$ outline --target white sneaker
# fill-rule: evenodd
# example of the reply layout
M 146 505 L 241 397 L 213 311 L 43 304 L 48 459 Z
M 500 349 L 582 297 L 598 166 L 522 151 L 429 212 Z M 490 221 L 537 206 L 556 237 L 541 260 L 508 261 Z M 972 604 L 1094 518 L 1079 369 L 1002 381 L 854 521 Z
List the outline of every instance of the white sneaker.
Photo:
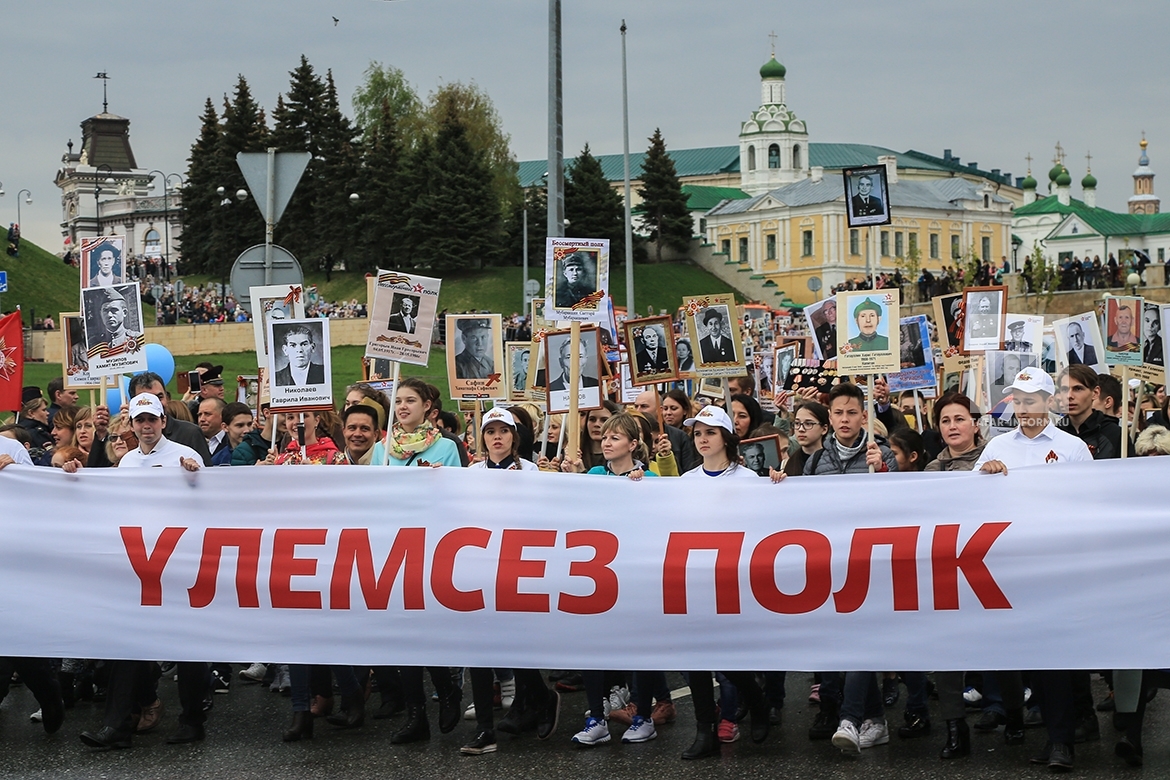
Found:
M 876 721 L 868 719 L 863 722 L 859 731 L 859 744 L 861 749 L 865 749 L 889 743 L 889 732 L 887 724 L 883 721 Z
M 599 720 L 590 716 L 586 721 L 585 728 L 572 737 L 571 741 L 577 744 L 585 746 L 593 746 L 609 742 L 611 739 L 607 724 L 604 720 Z
M 855 755 L 859 754 L 861 748 L 859 735 L 857 727 L 850 720 L 844 719 L 840 721 L 839 727 L 832 737 L 831 741 L 834 746 L 838 748 L 844 753 L 850 755 Z
M 476 720 L 476 709 L 474 703 L 468 706 L 463 715 L 463 720 Z
M 967 687 L 963 693 L 964 700 L 969 704 L 976 704 L 982 700 L 982 695 L 978 690 L 973 687 Z
M 245 669 L 241 670 L 238 675 L 240 680 L 259 683 L 263 680 L 267 671 L 267 666 L 262 663 L 253 663 Z
M 630 703 L 630 695 L 628 689 L 622 686 L 613 686 L 606 702 L 608 705 L 606 715 L 607 719 L 610 712 L 621 709 Z
M 640 743 L 649 741 L 655 739 L 657 734 L 652 720 L 639 715 L 635 715 L 632 724 L 623 735 L 621 741 L 624 743 Z
M 29 716 L 31 722 L 35 723 L 39 723 L 43 722 L 42 712 L 41 708 L 36 711 Z
M 512 705 L 514 700 L 516 689 L 515 679 L 514 678 L 500 683 L 501 703 L 504 710 L 508 710 Z

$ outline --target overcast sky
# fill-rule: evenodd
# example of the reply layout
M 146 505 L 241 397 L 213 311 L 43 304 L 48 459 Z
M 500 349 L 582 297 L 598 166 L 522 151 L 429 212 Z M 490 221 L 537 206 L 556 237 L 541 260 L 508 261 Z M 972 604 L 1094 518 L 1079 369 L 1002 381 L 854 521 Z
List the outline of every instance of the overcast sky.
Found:
M 915 0 L 784 4 L 766 0 L 564 0 L 565 150 L 572 157 L 588 142 L 597 154 L 622 151 L 620 22 L 628 20 L 631 150 L 645 149 L 647 136 L 660 126 L 671 149 L 736 144 L 739 125 L 759 103 L 758 69 L 770 53 L 769 31 L 776 31 L 778 58 L 788 67 L 788 106 L 807 122 L 813 142 L 856 142 L 935 153 L 949 147 L 965 161 L 1022 175 L 1031 151 L 1035 176 L 1043 183 L 1058 139 L 1066 150 L 1076 198 L 1089 149 L 1102 207 L 1125 211 L 1142 130 L 1146 130 L 1157 187 L 1170 202 L 1170 48 L 1157 41 L 1170 24 L 1170 2 L 1139 0 L 1108 4 L 1086 0 L 983 0 L 977 3 Z M 17 191 L 31 189 L 34 205 L 21 205 L 25 235 L 52 251 L 60 251 L 60 192 L 52 182 L 67 140 L 80 141 L 79 122 L 101 110 L 100 70 L 109 73 L 110 111 L 131 119 L 131 142 L 141 168 L 184 173 L 205 97 L 220 103 L 242 72 L 260 103 L 270 110 L 303 52 L 320 72 L 332 69 L 346 105 L 371 59 L 402 68 L 420 94 L 448 81 L 475 81 L 492 96 L 519 160 L 546 157 L 548 0 L 107 0 L 96 4 L 65 0 L 6 3 L 0 50 L 4 108 L 0 141 L 0 220 L 15 221 Z

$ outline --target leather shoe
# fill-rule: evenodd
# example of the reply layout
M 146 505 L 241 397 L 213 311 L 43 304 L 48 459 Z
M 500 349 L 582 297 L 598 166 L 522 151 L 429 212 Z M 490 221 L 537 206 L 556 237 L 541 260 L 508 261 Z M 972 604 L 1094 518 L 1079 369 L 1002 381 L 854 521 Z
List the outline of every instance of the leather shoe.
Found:
M 82 732 L 80 738 L 86 745 L 104 750 L 119 749 L 126 749 L 131 747 L 131 737 L 129 733 L 106 726 L 96 732 L 88 731 Z
M 1124 760 L 1126 764 L 1132 767 L 1140 767 L 1143 763 L 1142 751 L 1140 747 L 1135 745 L 1128 737 L 1124 737 L 1116 743 L 1114 751 L 1115 755 Z
M 940 758 L 946 760 L 967 756 L 970 752 L 970 735 L 965 719 L 948 719 L 946 723 L 947 737 L 940 754 Z
M 379 708 L 374 715 L 374 719 L 389 719 L 405 710 L 405 706 L 403 702 L 396 698 L 384 699 Z
M 311 739 L 313 735 L 313 723 L 314 719 L 312 713 L 308 711 L 297 711 L 293 713 L 293 720 L 291 725 L 283 732 L 282 740 L 286 742 L 298 741 L 302 739 Z
M 453 687 L 449 695 L 440 700 L 438 725 L 441 733 L 446 734 L 454 730 L 461 718 L 461 710 L 462 692 L 461 688 Z
M 714 724 L 698 723 L 695 740 L 680 756 L 685 760 L 695 760 L 715 755 L 719 752 L 720 746 L 715 731 Z
M 1073 767 L 1073 747 L 1065 743 L 1052 743 L 1049 755 L 1048 767 L 1051 772 L 1058 772 L 1062 773 L 1071 771 Z
M 759 705 L 751 710 L 751 730 L 750 734 L 752 742 L 758 744 L 763 743 L 767 738 L 770 730 L 771 722 L 771 707 L 765 699 L 762 699 Z
M 549 738 L 555 731 L 558 723 L 561 698 L 557 690 L 553 689 L 544 707 L 538 714 L 537 737 L 542 740 Z M 458 712 L 457 705 L 454 711 Z
M 973 729 L 978 732 L 989 732 L 994 731 L 1000 726 L 1006 724 L 1006 717 L 992 710 L 985 710 L 974 724 Z
M 1053 743 L 1047 742 L 1041 752 L 1029 758 L 1029 763 L 1037 765 L 1047 765 L 1049 761 Z
M 205 738 L 205 731 L 203 725 L 180 724 L 178 730 L 166 740 L 167 744 L 186 744 L 201 741 Z
M 1087 716 L 1080 721 L 1077 725 L 1074 734 L 1074 743 L 1079 744 L 1091 741 L 1099 741 L 1101 737 L 1099 723 L 1095 713 L 1091 717 Z
M 365 715 L 364 696 L 359 694 L 354 696 L 342 696 L 342 709 L 339 713 L 327 716 L 326 721 L 331 725 L 337 728 L 350 729 L 361 727 L 364 722 Z
M 1006 745 L 1022 745 L 1025 741 L 1025 731 L 1023 714 L 1021 709 L 1016 709 L 1008 712 L 1005 718 L 1004 739 Z
M 540 716 L 538 712 L 526 709 L 521 703 L 520 698 L 517 697 L 502 720 L 494 726 L 496 731 L 517 736 L 524 732 L 537 729 Z
M 907 739 L 920 737 L 928 735 L 931 729 L 931 723 L 928 717 L 921 715 L 915 715 L 908 713 L 905 716 L 905 725 L 898 728 L 898 734 L 900 738 Z
M 41 702 L 42 721 L 42 725 L 46 733 L 51 734 L 55 733 L 59 730 L 63 723 L 65 715 L 65 706 L 58 687 L 54 696 L 48 702 Z

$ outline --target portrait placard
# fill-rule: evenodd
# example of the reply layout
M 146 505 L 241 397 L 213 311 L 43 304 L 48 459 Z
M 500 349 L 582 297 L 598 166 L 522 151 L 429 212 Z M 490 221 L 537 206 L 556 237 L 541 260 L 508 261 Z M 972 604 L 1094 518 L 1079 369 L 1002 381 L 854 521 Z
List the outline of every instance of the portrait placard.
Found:
M 623 327 L 627 351 L 632 369 L 632 383 L 636 386 L 642 386 L 675 380 L 678 375 L 678 362 L 673 339 L 672 319 L 668 316 L 660 316 L 625 321 Z
M 837 294 L 838 325 L 837 332 L 837 349 L 838 371 L 842 374 L 871 374 L 897 372 L 900 366 L 899 300 L 897 291 L 892 288 L 866 291 L 846 291 Z
M 502 318 L 500 314 L 473 314 L 469 315 L 448 315 L 446 321 L 447 342 L 446 347 L 447 370 L 451 396 L 455 399 L 507 400 L 508 388 L 504 380 L 504 362 Z
M 943 356 L 943 368 L 945 372 L 950 373 L 968 370 L 971 366 L 971 358 L 962 352 L 963 321 L 963 293 L 953 293 L 932 298 L 932 303 L 934 314 L 935 330 L 934 334 Z
M 549 319 L 546 315 L 545 298 L 534 298 L 531 302 L 531 331 L 533 339 L 536 340 L 537 336 L 556 329 L 556 322 Z
M 237 375 L 237 386 L 236 401 L 245 404 L 253 411 L 257 410 L 260 396 L 260 378 L 258 373 L 251 375 Z
M 331 370 L 331 353 L 329 335 L 329 320 L 322 318 L 295 320 L 267 320 L 268 342 L 271 346 L 268 357 L 268 375 L 271 379 L 269 390 L 271 410 L 275 412 L 296 412 L 333 409 Z
M 1041 369 L 1047 373 L 1054 375 L 1058 372 L 1058 368 L 1057 349 L 1055 331 L 1054 327 L 1048 326 L 1042 330 L 1041 345 L 1041 361 L 1040 365 Z
M 1055 333 L 1058 370 L 1068 365 L 1083 364 L 1091 366 L 1099 373 L 1107 373 L 1104 357 L 1105 352 L 1096 312 L 1086 312 L 1071 317 L 1054 320 L 1052 324 Z
M 778 346 L 782 346 L 793 344 L 797 346 L 797 353 L 796 357 L 805 359 L 816 358 L 815 339 L 810 336 L 782 336 L 774 343 Z
M 837 354 L 837 303 L 835 297 L 830 297 L 805 307 L 803 312 L 809 331 L 812 335 L 815 354 L 816 359 L 824 361 L 836 358 Z
M 791 381 L 795 365 L 801 358 L 799 354 L 799 346 L 795 343 L 788 343 L 775 347 L 773 353 L 773 379 L 772 386 L 776 389 L 791 389 Z
M 1156 384 L 1165 384 L 1165 367 L 1166 363 L 1164 343 L 1162 335 L 1161 305 L 1148 301 L 1143 301 L 1142 312 L 1142 366 L 1139 374 L 1143 380 Z
M 887 375 L 888 390 L 892 393 L 937 387 L 938 378 L 932 346 L 930 341 L 927 315 L 914 315 L 900 319 L 900 370 Z
M 628 362 L 623 361 L 619 366 L 620 386 L 619 390 L 620 394 L 620 403 L 628 405 L 635 403 L 638 395 L 641 393 L 641 389 L 632 384 L 630 367 Z M 623 358 L 625 354 L 625 350 L 623 350 Z
M 385 359 L 369 358 L 363 357 L 362 360 L 364 382 L 377 381 L 392 379 L 393 374 L 393 361 Z
M 674 336 L 676 356 L 679 372 L 679 379 L 693 379 L 697 378 L 695 371 L 695 359 L 691 341 L 688 335 L 684 332 Z
M 1003 350 L 1012 352 L 1037 354 L 1041 352 L 1043 342 L 1044 318 L 1038 315 L 1015 314 L 1010 313 L 1006 314 L 1006 329 Z
M 961 349 L 966 354 L 1003 349 L 1007 293 L 1007 288 L 1003 286 L 971 287 L 962 290 L 963 299 L 962 310 L 964 314 Z
M 567 330 L 551 331 L 545 338 L 545 369 L 548 380 L 547 395 L 547 406 L 549 414 L 564 413 L 569 410 L 571 351 L 571 332 Z M 578 411 L 600 408 L 602 399 L 600 385 L 602 354 L 599 330 L 596 326 L 587 326 L 580 329 L 578 360 L 579 364 Z
M 533 349 L 533 342 L 505 342 L 505 364 L 507 371 L 506 379 L 509 390 L 508 396 L 510 401 L 523 401 L 529 398 L 531 356 Z
M 774 392 L 775 359 L 774 342 L 766 345 L 753 354 L 751 366 L 753 370 L 756 387 L 756 397 L 764 410 L 775 411 L 775 407 L 773 402 Z
M 369 330 L 365 353 L 367 357 L 384 359 L 416 365 L 427 366 L 441 280 L 394 271 L 379 270 L 374 285 L 374 295 L 369 318 Z
M 847 221 L 850 228 L 889 224 L 891 222 L 887 173 L 885 165 L 844 168 L 842 172 L 847 212 Z
M 258 366 L 268 366 L 268 325 L 270 321 L 300 320 L 305 318 L 304 291 L 302 285 L 270 285 L 249 288 L 250 299 L 252 303 L 254 338 Z
M 744 465 L 747 469 L 754 472 L 759 476 L 766 477 L 770 475 L 770 469 L 780 470 L 784 460 L 779 435 L 774 435 L 745 439 L 740 442 L 738 449 Z
M 602 300 L 609 292 L 609 259 L 610 243 L 608 239 L 549 238 L 546 244 L 546 280 L 545 285 L 546 317 L 562 321 L 601 322 L 603 318 Z
M 59 317 L 61 335 L 63 340 L 62 374 L 65 388 L 74 389 L 100 388 L 100 377 L 89 375 L 89 362 L 83 321 L 79 312 L 63 313 Z
M 1141 366 L 1143 362 L 1142 326 L 1144 321 L 1143 310 L 1143 298 L 1134 296 L 1107 296 L 1104 303 L 1105 361 L 1107 365 Z
M 82 290 L 82 317 L 84 321 L 89 377 L 97 377 L 139 372 L 148 370 L 139 288 L 135 282 L 107 287 L 90 287 Z
M 682 299 L 691 345 L 699 347 L 691 353 L 695 363 L 694 373 L 698 377 L 742 376 L 745 372 L 745 355 L 740 333 L 733 294 L 721 294 L 702 296 L 692 296 Z
M 994 436 L 1018 427 L 1018 423 L 1015 418 L 1008 386 L 1012 384 L 1017 374 L 1025 368 L 1039 369 L 1039 355 L 1032 353 L 1024 353 L 1001 351 L 990 351 L 983 354 L 983 388 L 985 395 L 989 421 L 988 436 Z
M 82 238 L 79 250 L 80 258 L 81 288 L 108 287 L 125 283 L 124 247 L 125 237 L 112 235 Z
M 607 371 L 610 364 L 617 364 L 621 359 L 617 320 L 612 297 L 606 296 L 602 302 L 602 317 L 599 323 L 603 350 L 605 354 L 605 360 Z M 671 332 L 668 326 L 664 333 Z

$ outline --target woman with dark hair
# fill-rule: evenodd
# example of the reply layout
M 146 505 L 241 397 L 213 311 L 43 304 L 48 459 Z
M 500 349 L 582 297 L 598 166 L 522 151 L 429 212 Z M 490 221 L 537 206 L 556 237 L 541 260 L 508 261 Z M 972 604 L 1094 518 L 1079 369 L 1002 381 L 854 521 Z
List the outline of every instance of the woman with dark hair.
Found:
M 907 427 L 897 427 L 889 436 L 887 443 L 893 451 L 898 464 L 898 470 L 908 472 L 921 471 L 925 468 L 927 461 L 927 456 L 922 436 L 916 431 Z
M 673 388 L 662 397 L 661 404 L 662 416 L 665 424 L 677 428 L 683 428 L 684 421 L 693 415 L 692 404 L 685 392 L 678 388 Z
M 970 471 L 981 455 L 985 446 L 978 428 L 979 414 L 968 397 L 962 393 L 952 392 L 946 394 L 935 404 L 933 414 L 934 427 L 939 433 L 945 445 L 939 456 L 925 466 L 924 471 Z
M 586 414 L 583 426 L 580 431 L 580 464 L 585 472 L 596 466 L 605 464 L 602 454 L 602 427 L 608 419 L 622 411 L 621 407 L 609 400 L 602 400 L 601 408 L 591 410 Z M 569 468 L 568 462 L 562 462 L 562 471 L 575 471 L 577 467 Z
M 819 450 L 823 448 L 823 442 L 830 429 L 829 413 L 827 407 L 815 401 L 808 401 L 797 406 L 794 414 L 792 426 L 793 434 L 800 447 L 790 456 L 783 469 L 788 476 L 802 476 L 806 462 Z
M 758 402 L 750 396 L 739 394 L 731 395 L 731 408 L 727 410 L 734 424 L 734 432 L 740 439 L 749 438 L 752 431 L 759 427 L 763 421 L 763 412 Z
M 676 348 L 679 372 L 693 372 L 695 368 L 692 349 L 689 339 L 678 339 Z
M 396 389 L 394 419 L 388 435 L 389 447 L 389 466 L 462 466 L 457 446 L 452 440 L 444 438 L 440 429 L 427 419 L 433 406 L 430 389 L 425 381 L 415 377 L 400 380 Z M 379 442 L 375 444 L 372 465 L 387 463 L 385 442 Z

